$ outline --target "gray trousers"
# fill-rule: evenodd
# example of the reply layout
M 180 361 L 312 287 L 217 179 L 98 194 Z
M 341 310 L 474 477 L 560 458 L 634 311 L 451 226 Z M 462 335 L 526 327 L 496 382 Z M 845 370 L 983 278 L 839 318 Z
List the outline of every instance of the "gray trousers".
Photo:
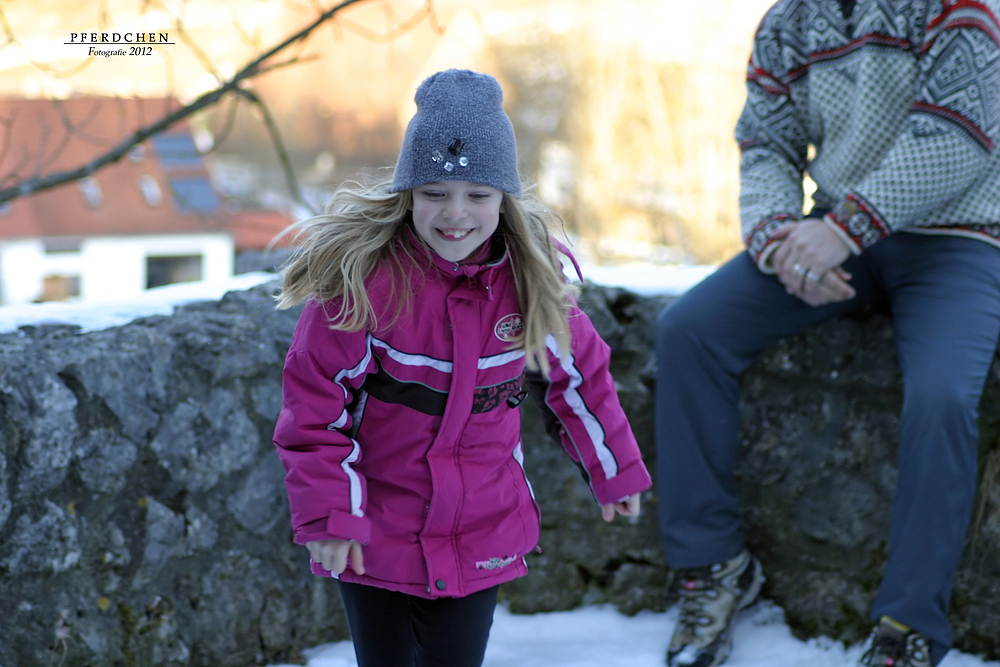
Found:
M 695 567 L 728 560 L 744 547 L 734 470 L 738 441 L 739 376 L 769 345 L 869 303 L 889 303 L 904 383 L 904 398 L 897 489 L 893 509 L 888 567 L 871 610 L 873 621 L 885 614 L 926 634 L 932 642 L 932 659 L 939 662 L 952 642 L 946 611 L 974 503 L 978 452 L 978 404 L 1000 335 L 1000 249 L 972 238 L 896 233 L 844 263 L 857 294 L 851 301 L 813 308 L 788 293 L 776 277 L 761 273 L 746 252 L 740 254 L 668 307 L 657 322 L 658 377 L 656 395 L 657 485 L 662 538 L 669 565 L 676 568 Z

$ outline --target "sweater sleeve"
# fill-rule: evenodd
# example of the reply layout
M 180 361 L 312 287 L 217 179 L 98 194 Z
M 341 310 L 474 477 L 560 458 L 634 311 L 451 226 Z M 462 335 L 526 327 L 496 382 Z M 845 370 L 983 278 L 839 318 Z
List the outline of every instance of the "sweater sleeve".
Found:
M 360 444 L 349 435 L 351 427 L 350 402 L 366 375 L 375 370 L 367 334 L 363 332 L 352 333 L 329 330 L 323 306 L 310 301 L 299 319 L 283 371 L 283 405 L 275 428 L 274 443 L 286 470 L 286 478 L 295 542 L 300 544 L 321 539 L 353 539 L 363 544 L 369 543 L 371 527 L 364 513 L 366 498 L 365 479 L 353 469 L 362 456 Z
M 768 258 L 776 247 L 772 235 L 785 221 L 801 219 L 804 195 L 803 176 L 807 164 L 808 138 L 804 120 L 793 101 L 789 84 L 791 70 L 806 63 L 785 62 L 785 58 L 797 58 L 804 48 L 785 48 L 783 42 L 794 37 L 793 33 L 781 31 L 781 7 L 775 6 L 764 17 L 758 29 L 748 65 L 746 83 L 747 99 L 737 124 L 735 135 L 741 151 L 739 204 L 742 236 L 750 254 L 762 270 L 767 270 Z
M 569 317 L 572 345 L 569 354 L 562 355 L 553 336 L 548 337 L 550 374 L 538 393 L 543 411 L 555 419 L 551 422 L 550 434 L 556 437 L 571 459 L 580 466 L 598 502 L 602 504 L 613 503 L 652 487 L 651 479 L 644 464 L 636 441 L 620 403 L 609 368 L 610 349 L 597 333 L 588 317 L 573 302 Z
M 974 2 L 944 3 L 928 17 L 924 42 L 919 54 L 920 84 L 909 112 L 909 127 L 897 139 L 876 169 L 869 173 L 826 219 L 858 253 L 893 232 L 905 228 L 961 195 L 982 175 L 1000 138 L 1000 0 L 981 0 Z M 939 220 L 935 223 L 971 222 Z

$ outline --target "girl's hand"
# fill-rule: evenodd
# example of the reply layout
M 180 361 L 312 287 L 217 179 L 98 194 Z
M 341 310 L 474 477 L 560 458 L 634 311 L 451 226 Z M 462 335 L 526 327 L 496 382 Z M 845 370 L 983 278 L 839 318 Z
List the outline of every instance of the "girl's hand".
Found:
M 601 510 L 603 519 L 607 522 L 611 522 L 614 520 L 616 511 L 620 514 L 627 517 L 638 517 L 640 513 L 640 497 L 638 493 L 630 496 L 616 503 L 611 503 L 602 505 Z
M 320 540 L 308 542 L 305 546 L 309 549 L 312 560 L 317 563 L 321 564 L 323 568 L 336 574 L 341 574 L 346 568 L 348 556 L 350 558 L 351 568 L 356 574 L 364 574 L 362 546 L 354 540 Z

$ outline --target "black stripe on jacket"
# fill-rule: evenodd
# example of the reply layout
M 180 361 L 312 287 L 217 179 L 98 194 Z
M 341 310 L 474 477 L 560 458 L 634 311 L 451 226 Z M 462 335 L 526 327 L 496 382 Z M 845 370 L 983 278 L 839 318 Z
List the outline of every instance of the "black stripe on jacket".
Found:
M 448 392 L 439 391 L 417 382 L 405 382 L 394 377 L 386 371 L 376 356 L 377 372 L 366 378 L 363 388 L 370 395 L 385 403 L 400 404 L 430 416 L 443 416 L 448 398 Z M 521 389 L 524 376 L 522 374 L 515 378 L 489 387 L 477 387 L 474 395 L 472 413 L 477 414 L 491 411 L 504 404 L 515 409 L 521 400 L 511 400 L 522 398 Z

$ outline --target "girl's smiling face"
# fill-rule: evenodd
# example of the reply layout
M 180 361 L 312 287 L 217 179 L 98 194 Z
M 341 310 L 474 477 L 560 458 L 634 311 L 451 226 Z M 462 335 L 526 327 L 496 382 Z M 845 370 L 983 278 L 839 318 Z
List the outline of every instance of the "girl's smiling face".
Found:
M 470 257 L 497 229 L 503 202 L 503 192 L 490 186 L 464 181 L 447 180 L 424 184 L 413 189 L 411 207 L 414 226 L 418 235 L 434 252 L 444 259 L 458 263 Z

